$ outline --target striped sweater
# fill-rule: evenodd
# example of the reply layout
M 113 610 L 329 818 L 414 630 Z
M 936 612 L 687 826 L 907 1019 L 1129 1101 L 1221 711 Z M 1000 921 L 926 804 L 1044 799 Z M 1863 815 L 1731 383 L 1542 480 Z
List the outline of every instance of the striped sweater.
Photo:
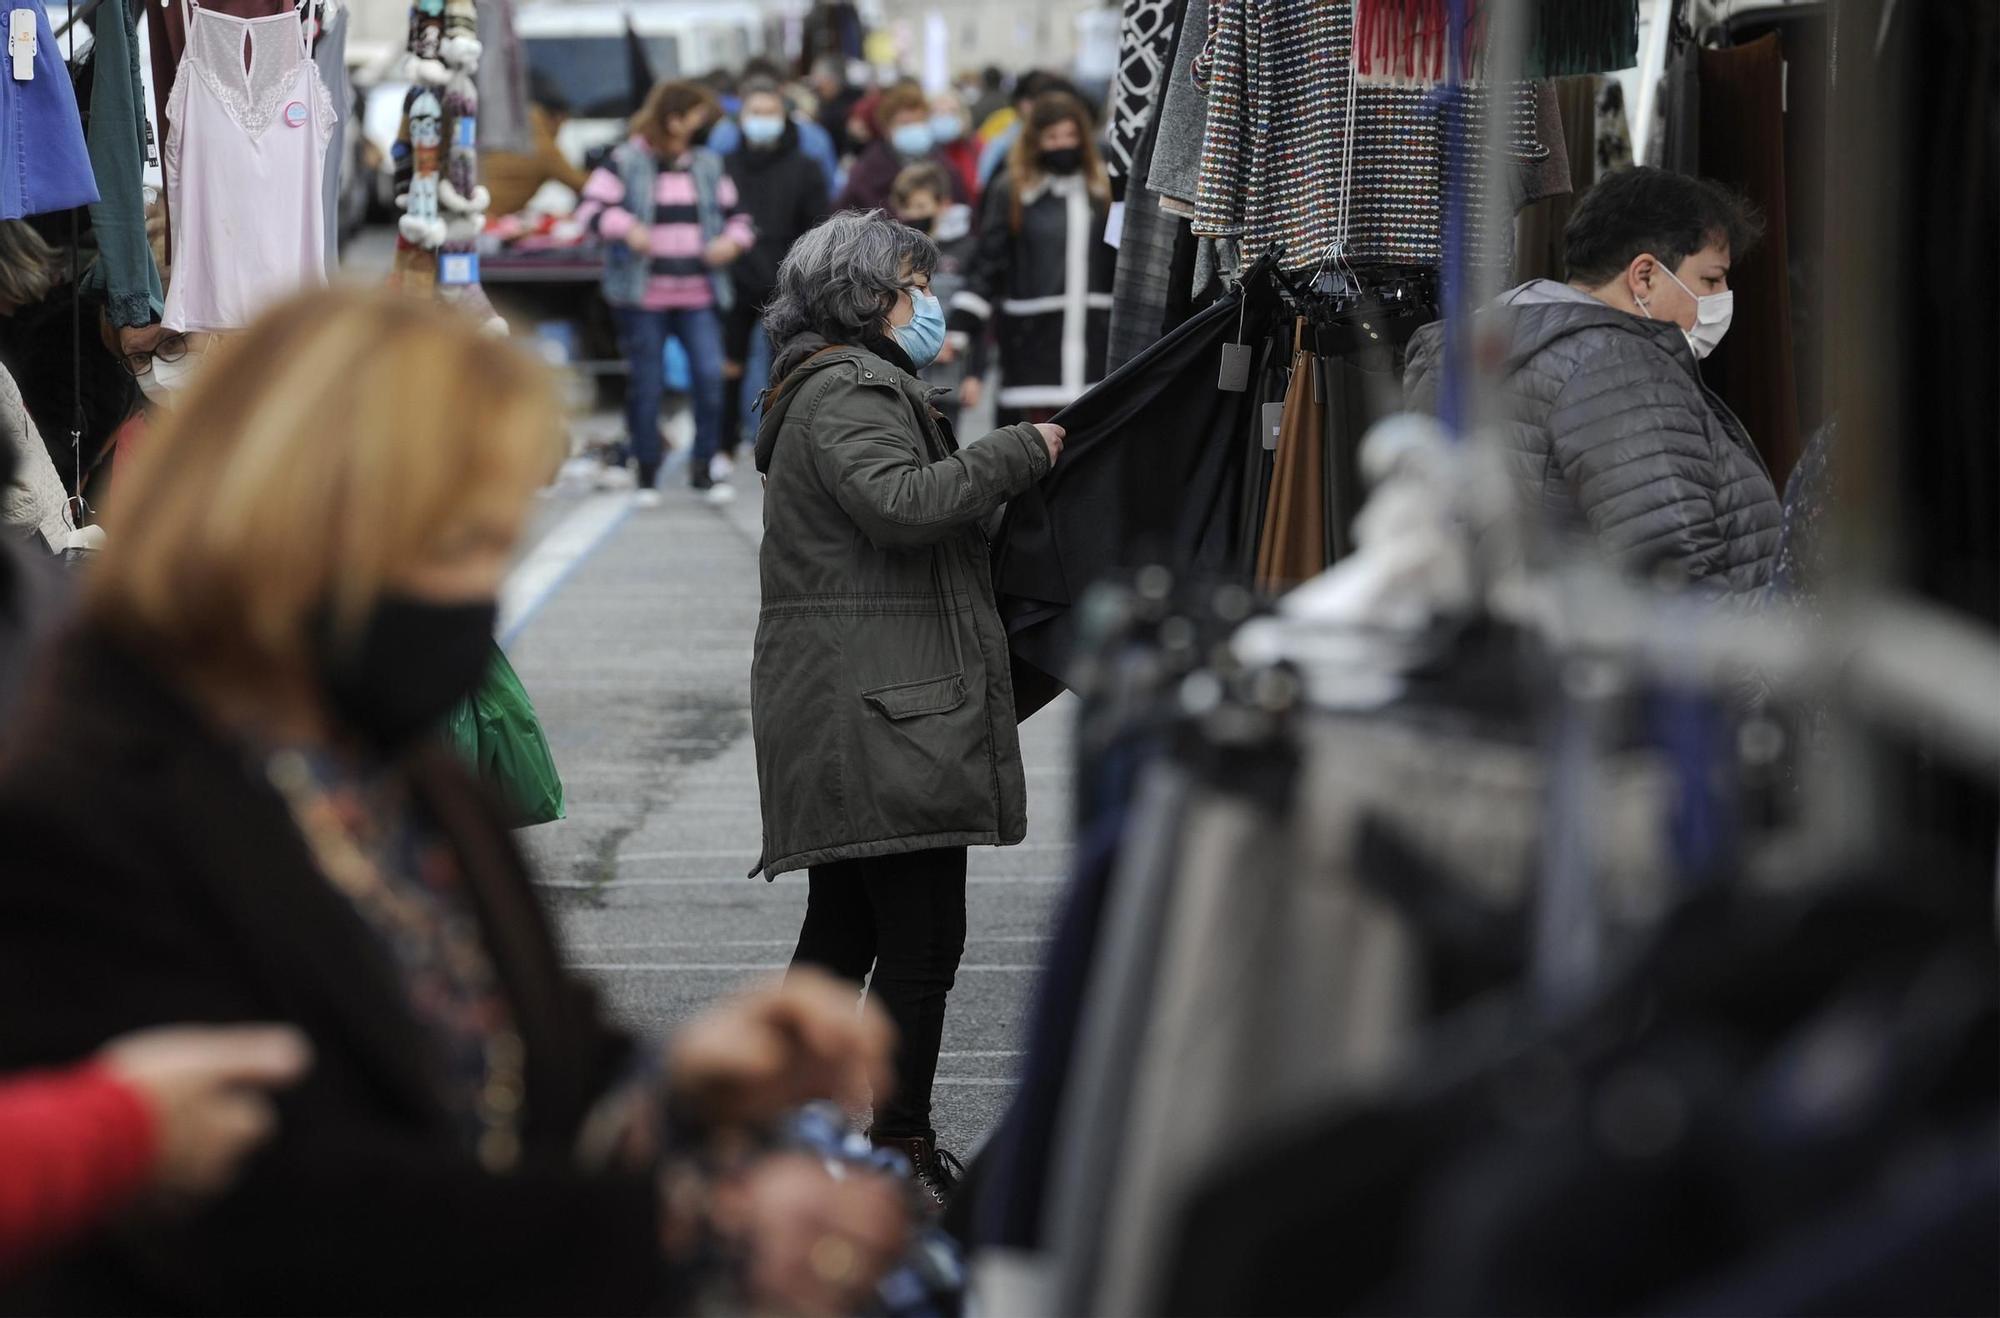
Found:
M 705 261 L 694 177 L 686 159 L 660 166 L 652 205 L 642 216 L 626 197 L 624 183 L 615 171 L 600 166 L 587 179 L 576 217 L 590 231 L 610 242 L 625 242 L 635 225 L 647 225 L 650 263 L 646 292 L 641 305 L 648 310 L 698 309 L 713 306 L 714 296 Z M 720 182 L 716 202 L 727 218 L 722 235 L 742 250 L 750 249 L 756 237 L 749 216 L 741 210 L 735 183 L 725 175 Z

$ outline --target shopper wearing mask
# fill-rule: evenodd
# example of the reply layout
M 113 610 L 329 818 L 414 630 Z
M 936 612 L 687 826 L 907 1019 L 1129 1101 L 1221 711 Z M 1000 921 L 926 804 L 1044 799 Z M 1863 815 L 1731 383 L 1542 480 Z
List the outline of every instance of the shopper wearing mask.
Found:
M 971 134 L 969 116 L 962 98 L 958 93 L 946 90 L 931 99 L 931 130 L 938 153 L 951 170 L 963 197 L 976 206 L 980 193 L 978 170 L 979 144 Z
M 936 356 L 944 336 L 943 315 L 928 287 L 938 256 L 930 238 L 880 212 L 838 214 L 793 246 L 765 321 L 778 352 L 755 458 L 766 478 L 761 613 L 753 660 L 752 712 L 764 830 L 763 873 L 809 870 L 809 900 L 793 966 L 822 966 L 857 984 L 864 980 L 898 1027 L 895 1091 L 875 1095 L 873 1138 L 909 1153 L 922 1186 L 942 1205 L 956 1180 L 951 1161 L 937 1151 L 929 1107 L 946 1007 L 966 935 L 966 847 L 1018 844 L 1026 829 L 1025 779 L 1014 718 L 1006 636 L 995 605 L 983 521 L 1048 471 L 1062 448 L 1060 427 L 1016 424 L 961 446 L 933 409 L 917 373 Z
M 664 453 L 658 416 L 664 392 L 664 346 L 669 335 L 679 339 L 687 355 L 692 382 L 695 440 L 689 464 L 690 486 L 711 503 L 734 498 L 733 486 L 714 483 L 710 468 L 721 443 L 725 363 L 721 319 L 736 301 L 729 269 L 754 244 L 754 231 L 720 157 L 699 144 L 720 112 L 714 92 L 693 82 L 664 82 L 655 87 L 632 122 L 632 134 L 586 182 L 576 219 L 604 240 L 606 263 L 603 287 L 617 324 L 628 367 L 626 418 L 629 443 L 638 467 L 639 501 L 645 506 L 659 503 L 656 484 Z
M 930 105 L 921 89 L 915 83 L 902 83 L 888 89 L 880 97 L 874 117 L 880 131 L 879 138 L 860 152 L 849 171 L 846 187 L 834 204 L 836 210 L 874 210 L 889 206 L 895 176 L 910 164 L 928 160 L 950 164 L 937 148 Z M 954 183 L 954 200 L 967 201 L 963 183 Z
M 931 161 L 907 167 L 897 178 L 892 193 L 893 213 L 898 220 L 930 237 L 939 250 L 937 264 L 931 275 L 930 289 L 941 306 L 948 306 L 962 287 L 976 247 L 971 208 L 951 201 L 950 179 L 944 167 Z M 959 424 L 960 409 L 956 394 L 968 370 L 977 373 L 984 368 L 983 340 L 968 345 L 958 336 L 948 336 L 936 360 L 918 372 L 921 379 L 932 388 L 947 390 L 933 404 L 954 428 Z
M 1007 169 L 995 178 L 982 205 L 976 253 L 963 288 L 952 300 L 951 329 L 969 344 L 990 328 L 998 342 L 1001 380 L 997 402 L 1002 420 L 1043 419 L 1077 399 L 1102 376 L 1106 356 L 1116 250 L 1102 241 L 1111 190 L 1094 142 L 1094 122 L 1085 104 L 1067 93 L 1049 92 L 1036 98 L 1011 152 Z M 964 406 L 976 406 L 984 386 L 978 375 L 968 375 L 960 391 Z
M 755 230 L 755 242 L 732 269 L 736 298 L 724 321 L 724 346 L 730 383 L 724 398 L 721 447 L 714 474 L 718 482 L 729 478 L 745 417 L 754 414 L 754 401 L 767 382 L 771 356 L 768 340 L 758 327 L 761 313 L 775 287 L 778 266 L 795 241 L 828 216 L 830 206 L 825 174 L 802 150 L 799 133 L 777 84 L 767 79 L 750 79 L 743 84 L 739 121 L 744 145 L 725 159 L 743 208 Z
M 588 988 L 568 974 L 504 817 L 433 732 L 485 672 L 498 591 L 536 491 L 562 456 L 562 414 L 552 383 L 535 359 L 443 306 L 355 291 L 323 290 L 290 301 L 223 346 L 137 457 L 115 500 L 122 527 L 90 575 L 78 625 L 59 647 L 0 776 L 6 878 L 0 900 L 0 1069 L 47 1066 L 87 1055 L 110 1037 L 158 1023 L 290 1021 L 311 1042 L 313 1070 L 278 1102 L 279 1129 L 230 1191 L 198 1211 L 126 1225 L 6 1296 L 18 1312 L 599 1313 L 661 1311 L 704 1223 L 684 1159 L 690 1131 L 755 1122 L 806 1096 L 885 1084 L 889 1028 L 824 980 L 763 991 L 687 1024 L 664 1053 L 639 1047 L 608 1024 Z M 752 1309 L 835 1311 L 856 1301 L 901 1235 L 895 1186 L 830 1180 L 808 1163 L 755 1161 L 707 1184 L 706 1202 L 735 1208 L 723 1245 L 753 1264 Z M 831 1238 L 850 1267 L 815 1280 L 805 1252 Z
M 1728 331 L 1732 308 L 1728 271 L 1761 234 L 1761 221 L 1749 203 L 1718 183 L 1639 167 L 1609 175 L 1581 198 L 1564 234 L 1570 283 L 1537 280 L 1503 295 L 1483 316 L 1506 335 L 1511 466 L 1533 511 L 1558 532 L 1573 533 L 1628 570 L 1672 576 L 1709 592 L 1748 597 L 1768 582 L 1780 533 L 1781 507 L 1772 481 L 1744 426 L 1702 381 L 1699 364 Z M 1442 328 L 1420 330 L 1411 347 L 1407 389 L 1414 407 L 1435 408 L 1442 360 Z

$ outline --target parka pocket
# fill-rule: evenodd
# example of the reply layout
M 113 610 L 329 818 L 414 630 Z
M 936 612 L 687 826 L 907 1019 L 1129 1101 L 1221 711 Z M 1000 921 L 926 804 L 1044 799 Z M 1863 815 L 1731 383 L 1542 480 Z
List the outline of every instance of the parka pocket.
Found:
M 963 673 L 883 686 L 862 693 L 862 699 L 892 720 L 900 720 L 926 714 L 945 713 L 959 708 L 967 700 L 967 686 Z

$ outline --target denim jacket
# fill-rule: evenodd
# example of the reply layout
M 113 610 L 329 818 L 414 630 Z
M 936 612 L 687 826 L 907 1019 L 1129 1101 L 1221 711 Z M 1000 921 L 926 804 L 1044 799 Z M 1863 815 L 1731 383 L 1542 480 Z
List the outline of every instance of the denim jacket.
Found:
M 626 206 L 643 219 L 650 215 L 660 166 L 651 151 L 627 141 L 613 150 L 610 161 L 623 186 Z M 649 262 L 622 243 L 607 243 L 605 250 L 606 264 L 602 287 L 606 301 L 614 306 L 637 306 L 642 303 L 647 285 Z M 726 221 L 718 195 L 723 169 L 721 157 L 702 147 L 692 151 L 691 171 L 695 180 L 700 227 L 704 241 L 711 241 L 723 232 Z M 728 312 L 734 304 L 733 284 L 726 270 L 712 270 L 709 276 L 717 312 Z
M 15 81 L 10 60 L 0 74 L 0 219 L 12 219 L 94 203 L 99 199 L 69 74 L 40 0 L 0 0 L 0 33 L 10 31 L 13 11 L 26 7 L 34 14 L 37 37 L 32 79 Z

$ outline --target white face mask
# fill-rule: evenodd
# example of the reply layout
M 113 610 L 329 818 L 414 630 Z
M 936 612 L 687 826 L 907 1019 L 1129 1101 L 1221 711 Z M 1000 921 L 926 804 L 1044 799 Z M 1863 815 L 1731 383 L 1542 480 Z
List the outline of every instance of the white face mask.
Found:
M 1660 269 L 1697 303 L 1697 322 L 1693 330 L 1682 330 L 1698 360 L 1709 356 L 1725 337 L 1733 318 L 1733 290 L 1699 297 L 1662 264 Z M 1650 310 L 1641 298 L 1640 305 L 1651 319 Z
M 201 352 L 191 350 L 176 361 L 167 361 L 157 358 L 153 360 L 152 369 L 138 377 L 139 386 L 149 400 L 158 403 L 168 400 L 182 388 L 201 362 Z

